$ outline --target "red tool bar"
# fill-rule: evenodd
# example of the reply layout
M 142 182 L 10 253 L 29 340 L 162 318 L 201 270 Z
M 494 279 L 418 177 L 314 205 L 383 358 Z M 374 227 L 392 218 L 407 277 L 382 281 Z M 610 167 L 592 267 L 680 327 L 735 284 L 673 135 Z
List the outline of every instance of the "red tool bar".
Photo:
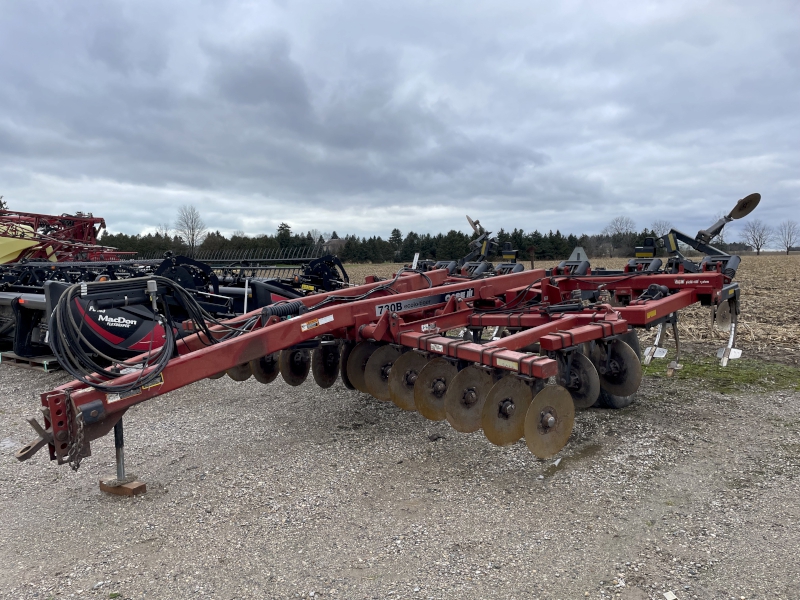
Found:
M 576 316 L 554 315 L 554 318 L 550 321 L 502 338 L 488 342 L 485 346 L 492 347 L 502 347 L 517 350 L 538 342 L 543 336 L 562 329 L 566 329 L 574 326 L 577 322 Z M 547 318 L 543 315 L 535 315 L 539 318 L 540 324 L 542 318 Z
M 624 307 L 615 308 L 627 322 L 634 326 L 642 326 L 667 316 L 676 311 L 689 306 L 698 301 L 698 293 L 695 289 L 689 288 L 658 300 L 650 300 L 641 304 L 634 304 Z
M 414 348 L 463 360 L 518 373 L 530 377 L 545 379 L 558 373 L 558 365 L 556 361 L 548 358 L 532 354 L 513 351 L 498 347 L 489 347 L 459 339 L 445 337 L 434 334 L 404 333 L 400 335 L 400 343 L 408 347 Z
M 617 334 L 622 334 L 627 332 L 627 322 L 623 320 L 617 320 L 613 321 L 601 321 L 567 330 L 560 330 L 542 337 L 540 342 L 542 350 L 551 351 L 560 350 Z
M 721 273 L 713 272 L 668 274 L 658 273 L 650 274 L 637 272 L 617 275 L 591 275 L 559 278 L 559 286 L 566 291 L 573 289 L 596 290 L 601 283 L 605 289 L 616 291 L 620 289 L 633 290 L 638 295 L 645 290 L 652 284 L 663 285 L 671 290 L 694 289 L 700 294 L 711 293 L 715 290 L 720 290 L 725 284 L 724 277 Z

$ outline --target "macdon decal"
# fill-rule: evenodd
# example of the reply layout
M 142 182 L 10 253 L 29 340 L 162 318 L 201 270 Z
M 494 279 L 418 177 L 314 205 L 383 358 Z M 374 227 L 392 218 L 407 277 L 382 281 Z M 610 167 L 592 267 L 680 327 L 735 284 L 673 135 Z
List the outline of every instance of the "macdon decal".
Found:
M 121 317 L 110 317 L 104 314 L 100 314 L 96 317 L 98 321 L 104 323 L 110 327 L 116 327 L 129 328 L 134 325 L 138 323 L 136 320 L 132 320 Z
M 467 289 L 449 293 L 432 295 L 408 300 L 392 302 L 375 306 L 376 316 L 381 316 L 385 311 L 396 312 L 401 312 L 420 309 L 426 307 L 446 303 L 451 297 L 455 297 L 465 299 L 473 298 L 475 295 L 475 288 L 469 288 Z

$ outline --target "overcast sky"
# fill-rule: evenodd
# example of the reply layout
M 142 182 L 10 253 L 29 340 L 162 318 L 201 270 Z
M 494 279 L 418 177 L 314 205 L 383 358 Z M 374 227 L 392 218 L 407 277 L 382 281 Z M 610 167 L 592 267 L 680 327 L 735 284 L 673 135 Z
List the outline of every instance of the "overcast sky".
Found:
M 790 1 L 547 2 L 526 0 L 481 2 L 287 0 L 240 2 L 192 1 L 149 2 L 0 0 L 0 192 L 14 209 L 50 213 L 84 210 L 106 218 L 110 231 L 145 232 L 173 219 L 180 204 L 195 204 L 211 229 L 271 234 L 282 220 L 298 231 L 311 229 L 387 237 L 393 227 L 420 232 L 468 230 L 465 212 L 495 232 L 499 227 L 597 233 L 616 215 L 629 215 L 640 229 L 660 217 L 693 234 L 750 192 L 762 192 L 762 203 L 752 217 L 776 224 L 786 218 L 800 219 L 800 2 Z

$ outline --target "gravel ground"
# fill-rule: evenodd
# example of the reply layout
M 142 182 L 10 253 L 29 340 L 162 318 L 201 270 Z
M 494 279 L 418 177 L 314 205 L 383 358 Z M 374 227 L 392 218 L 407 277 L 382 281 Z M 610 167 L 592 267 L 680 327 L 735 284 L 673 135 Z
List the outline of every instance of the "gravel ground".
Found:
M 149 485 L 147 494 L 132 499 L 108 496 L 98 491 L 98 477 L 113 473 L 113 437 L 100 439 L 78 473 L 48 462 L 44 451 L 26 463 L 17 463 L 11 453 L 33 434 L 23 419 L 35 413 L 38 393 L 66 381 L 65 375 L 44 375 L 4 366 L 0 370 L 0 519 L 0 598 L 297 598 L 659 598 L 670 590 L 680 599 L 800 598 L 800 393 L 784 392 L 726 395 L 698 388 L 695 380 L 645 378 L 639 403 L 621 411 L 592 409 L 578 414 L 574 434 L 558 465 L 532 457 L 523 442 L 509 448 L 492 447 L 480 433 L 467 435 L 340 386 L 320 391 L 311 380 L 295 389 L 278 380 L 269 386 L 223 379 L 198 383 L 130 410 L 125 419 L 128 468 Z

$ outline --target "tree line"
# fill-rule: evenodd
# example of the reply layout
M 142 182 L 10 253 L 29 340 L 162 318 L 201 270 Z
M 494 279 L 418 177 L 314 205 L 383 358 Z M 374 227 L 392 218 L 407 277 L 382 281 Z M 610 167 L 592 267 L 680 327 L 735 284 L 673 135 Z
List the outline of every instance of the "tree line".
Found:
M 181 206 L 173 226 L 159 225 L 155 233 L 141 234 L 105 233 L 100 242 L 120 250 L 137 252 L 141 256 L 159 256 L 168 251 L 178 254 L 201 257 L 239 252 L 250 252 L 255 255 L 269 251 L 303 248 L 325 244 L 345 262 L 410 262 L 417 252 L 422 259 L 445 260 L 458 259 L 470 253 L 469 243 L 478 236 L 454 230 L 435 234 L 410 231 L 404 234 L 395 227 L 384 240 L 382 236 L 361 237 L 350 234 L 340 237 L 335 231 L 328 233 L 317 230 L 295 233 L 287 223 L 281 223 L 275 232 L 249 236 L 240 231 L 227 236 L 218 231 L 209 231 L 196 208 L 192 206 Z M 646 237 L 661 237 L 673 227 L 668 221 L 656 220 L 648 227 L 638 230 L 632 218 L 622 216 L 613 219 L 600 234 L 565 235 L 558 230 L 548 232 L 501 229 L 495 233 L 500 250 L 507 241 L 518 253 L 519 260 L 560 260 L 568 258 L 574 249 L 580 245 L 593 258 L 634 256 L 636 246 L 642 245 Z M 800 231 L 795 221 L 787 221 L 774 229 L 755 219 L 745 223 L 741 242 L 729 242 L 724 238 L 725 231 L 712 241 L 712 245 L 729 252 L 754 250 L 758 253 L 771 242 L 779 241 L 787 252 L 800 240 Z

